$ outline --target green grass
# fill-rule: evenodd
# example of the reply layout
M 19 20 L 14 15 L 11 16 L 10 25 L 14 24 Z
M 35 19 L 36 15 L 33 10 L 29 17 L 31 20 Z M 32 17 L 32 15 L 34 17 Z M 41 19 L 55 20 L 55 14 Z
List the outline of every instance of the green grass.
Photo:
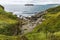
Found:
M 48 30 L 50 29 L 50 30 L 55 30 L 55 31 L 58 30 L 58 29 L 55 28 L 58 28 L 60 26 L 60 18 L 59 18 L 60 17 L 60 12 L 55 14 L 47 14 L 44 17 L 46 16 L 46 18 L 45 18 L 46 20 L 45 21 L 44 20 L 43 23 L 38 25 L 33 31 L 33 32 L 37 32 L 37 31 L 42 29 L 42 30 L 46 30 L 44 28 L 46 28 L 46 27 L 49 28 Z M 51 29 L 50 28 L 51 28 Z
M 41 33 L 30 33 L 25 36 L 29 39 L 27 40 L 46 40 L 46 34 L 43 32 L 39 32 Z
M 25 35 L 28 39 L 29 40 L 60 40 L 60 13 L 59 9 L 60 11 L 60 6 L 57 7 L 48 9 L 46 14 L 42 16 L 44 17 L 42 18 L 46 18 L 45 19 L 42 23 L 43 24 L 38 24 L 31 33 L 29 33 Z M 46 39 L 46 32 L 47 34 L 48 37 Z M 55 36 L 53 37 L 51 39 L 51 36 Z
M 18 36 L 14 36 L 13 33 L 14 30 L 15 32 L 15 28 L 17 21 L 18 23 L 17 19 L 17 16 L 12 14 L 11 12 L 6 12 L 3 7 L 3 6 L 0 5 L 0 40 L 18 40 Z M 20 40 L 20 39 L 19 38 L 19 40 Z
M 20 40 L 20 37 L 18 36 L 12 36 L 0 35 L 0 40 Z
M 28 33 L 29 34 L 23 35 L 23 37 L 21 37 L 17 35 L 15 36 L 13 35 L 16 29 L 15 27 L 17 26 L 17 23 L 18 21 L 17 21 L 17 16 L 12 14 L 12 13 L 4 11 L 3 7 L 0 6 L 0 40 L 20 40 L 20 38 L 23 38 L 25 40 L 27 39 L 27 40 L 60 40 L 60 6 L 54 8 L 51 8 L 47 10 L 46 9 L 47 13 L 45 15 L 43 15 L 43 18 L 45 18 L 45 20 L 42 22 L 42 24 L 38 24 L 31 33 Z M 20 30 L 17 31 L 20 33 Z M 19 21 L 22 21 L 22 20 L 19 20 Z M 46 38 L 46 35 L 47 35 L 47 38 Z M 54 37 L 51 37 L 51 36 L 54 36 Z M 24 22 L 24 21 L 23 21 Z M 20 22 L 19 23 L 20 23 Z M 47 33 L 47 34 L 46 34 Z

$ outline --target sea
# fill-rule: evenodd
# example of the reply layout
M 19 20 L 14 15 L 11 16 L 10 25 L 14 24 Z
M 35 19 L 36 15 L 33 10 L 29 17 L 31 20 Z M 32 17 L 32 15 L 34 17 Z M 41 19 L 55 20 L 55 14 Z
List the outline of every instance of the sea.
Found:
M 23 5 L 19 4 L 21 5 L 17 4 L 6 4 L 8 5 L 3 5 L 5 9 L 5 11 L 9 12 L 13 12 L 12 13 L 17 15 L 17 16 L 21 15 L 26 17 L 34 15 L 42 11 L 44 11 L 50 8 L 58 6 L 60 4 L 49 4 L 43 5 L 39 5 L 27 6 Z

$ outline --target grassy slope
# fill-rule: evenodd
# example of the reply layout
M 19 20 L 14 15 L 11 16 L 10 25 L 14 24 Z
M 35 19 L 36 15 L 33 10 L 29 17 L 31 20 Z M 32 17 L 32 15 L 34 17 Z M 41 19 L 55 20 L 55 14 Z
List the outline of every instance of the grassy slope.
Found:
M 45 18 L 47 20 L 43 21 L 43 23 L 36 26 L 36 28 L 31 33 L 26 34 L 26 36 L 28 38 L 28 40 L 47 40 L 48 39 L 48 40 L 51 40 L 48 38 L 46 39 L 46 31 L 47 31 L 47 33 L 49 33 L 47 34 L 48 35 L 48 37 L 50 36 L 51 33 L 53 33 L 53 34 L 56 38 L 55 39 L 60 40 L 60 6 L 54 8 L 51 8 L 47 10 L 47 13 L 45 15 L 43 15 L 43 18 Z M 49 34 L 49 35 L 48 34 Z
M 9 24 L 14 23 L 16 22 L 16 18 L 18 18 L 14 15 L 12 15 L 12 13 L 4 11 L 0 6 L 0 22 L 11 23 Z
M 10 27 L 11 25 L 15 25 L 17 23 L 17 18 L 16 15 L 12 15 L 12 13 L 4 11 L 4 9 L 2 8 L 2 6 L 0 5 L 0 40 L 17 40 L 18 36 L 8 36 L 8 35 L 2 35 L 6 33 L 6 31 L 5 30 L 6 30 L 5 27 Z M 10 34 L 8 33 L 9 31 L 7 31 L 7 34 Z M 5 29 L 5 30 L 1 30 L 1 29 Z M 1 33 L 3 33 L 1 34 Z M 5 32 L 5 33 L 4 33 Z M 11 32 L 10 32 L 11 33 Z

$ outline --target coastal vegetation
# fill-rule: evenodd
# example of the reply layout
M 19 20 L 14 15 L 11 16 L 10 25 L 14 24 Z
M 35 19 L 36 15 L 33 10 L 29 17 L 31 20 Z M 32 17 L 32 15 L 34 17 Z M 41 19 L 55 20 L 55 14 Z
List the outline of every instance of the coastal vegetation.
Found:
M 5 11 L 3 6 L 0 5 L 0 40 L 17 40 L 18 35 L 17 37 L 18 33 L 17 32 L 21 31 L 17 29 L 19 27 L 16 27 L 20 25 L 18 25 L 18 21 L 19 17 L 18 19 L 17 15 L 13 15 L 11 12 L 7 12 Z
M 13 15 L 13 13 L 12 12 L 7 12 L 4 10 L 4 7 L 2 5 L 0 5 L 0 40 L 60 40 L 60 6 L 54 7 L 54 8 L 50 8 L 46 10 L 37 14 L 37 15 L 31 17 L 31 18 L 27 17 L 28 19 L 30 19 L 30 21 L 32 21 L 30 22 L 31 25 L 31 22 L 33 22 L 33 21 L 36 22 L 36 20 L 37 20 L 42 17 L 42 19 L 45 19 L 44 21 L 43 20 L 41 24 L 38 23 L 35 28 L 34 27 L 32 31 L 25 34 L 20 32 L 23 31 L 21 29 L 23 29 L 21 28 L 23 24 L 25 28 L 27 24 L 27 23 L 24 22 L 28 22 L 25 20 L 18 17 L 17 17 L 17 15 Z M 40 13 L 44 13 L 42 15 Z M 40 21 L 37 21 L 40 22 Z M 34 18 L 34 17 L 36 17 Z M 39 15 L 39 16 L 38 15 Z M 25 24 L 25 25 L 24 24 Z M 28 24 L 29 25 L 29 24 Z M 29 27 L 30 27 L 30 26 Z M 27 29 L 26 30 L 27 30 Z
M 45 14 L 43 16 L 44 20 L 45 19 L 42 23 L 37 25 L 33 30 L 33 31 L 25 35 L 28 39 L 29 40 L 60 40 L 60 6 L 56 6 L 58 7 L 51 8 L 46 10 Z

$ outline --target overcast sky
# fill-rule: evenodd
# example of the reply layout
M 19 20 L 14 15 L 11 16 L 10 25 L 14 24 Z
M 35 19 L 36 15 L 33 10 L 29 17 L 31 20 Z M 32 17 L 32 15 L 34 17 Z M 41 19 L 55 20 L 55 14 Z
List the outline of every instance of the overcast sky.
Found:
M 0 0 L 0 4 L 26 4 L 28 3 L 31 4 L 29 3 L 34 4 L 60 4 L 60 0 Z

